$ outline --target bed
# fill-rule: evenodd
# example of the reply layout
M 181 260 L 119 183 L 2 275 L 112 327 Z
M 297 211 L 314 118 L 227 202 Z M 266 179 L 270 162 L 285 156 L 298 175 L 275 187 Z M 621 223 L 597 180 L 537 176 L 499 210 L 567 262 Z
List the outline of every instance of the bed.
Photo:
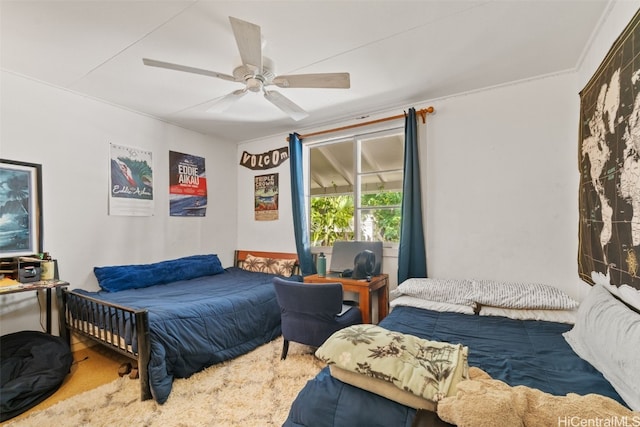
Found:
M 627 332 L 632 335 L 624 336 L 619 331 L 625 328 L 616 321 L 602 320 L 618 328 L 618 334 L 604 328 L 599 332 L 583 327 L 585 316 L 594 316 L 594 308 L 574 309 L 577 303 L 553 289 L 544 304 L 532 304 L 528 297 L 536 297 L 534 292 L 527 296 L 497 295 L 494 291 L 503 289 L 502 284 L 489 284 L 491 289 L 477 289 L 478 281 L 458 281 L 454 284 L 430 279 L 409 279 L 415 282 L 403 289 L 401 283 L 392 301 L 392 312 L 378 325 L 387 330 L 440 342 L 460 344 L 468 348 L 468 365 L 480 368 L 494 378 L 512 386 L 523 385 L 558 396 L 574 393 L 581 395 L 595 393 L 611 398 L 625 406 L 638 410 L 638 360 L 633 349 L 640 340 L 640 315 L 624 307 L 624 315 L 629 317 Z M 356 387 L 335 378 L 328 365 L 301 390 L 292 405 L 284 426 L 413 426 L 417 419 L 415 409 L 371 392 L 367 387 Z M 601 350 L 615 346 L 622 352 L 629 352 L 613 370 L 602 368 L 608 379 L 590 363 L 576 353 L 577 341 L 590 340 L 601 332 L 603 340 L 619 339 L 625 342 L 617 343 L 599 341 L 595 347 Z M 610 373 L 623 370 L 619 366 L 626 366 L 627 372 L 619 375 L 624 383 L 620 388 Z M 432 416 L 428 423 L 418 425 L 449 425 Z M 606 297 L 600 294 L 591 298 L 596 306 Z M 603 360 L 617 361 L 618 355 L 604 354 Z M 560 302 L 559 307 L 546 307 L 549 301 L 553 304 Z M 522 290 L 519 283 L 514 289 L 517 294 Z M 621 320 L 621 311 L 612 315 Z M 429 288 L 421 285 L 427 282 L 434 285 Z M 619 391 L 623 392 L 628 402 L 623 399 Z M 485 305 L 476 303 L 481 298 Z M 577 331 L 579 321 L 582 329 Z M 614 380 L 615 388 L 609 380 Z
M 128 266 L 96 267 L 94 271 L 102 290 L 97 292 L 61 289 L 58 293 L 63 337 L 69 338 L 72 333 L 85 337 L 133 359 L 139 374 L 142 400 L 153 398 L 159 403 L 164 403 L 169 396 L 174 378 L 185 378 L 209 366 L 246 353 L 280 335 L 280 313 L 271 279 L 279 275 L 296 277 L 298 271 L 297 254 L 238 250 L 235 254 L 234 266 L 223 269 L 217 255 L 199 255 L 151 264 Z

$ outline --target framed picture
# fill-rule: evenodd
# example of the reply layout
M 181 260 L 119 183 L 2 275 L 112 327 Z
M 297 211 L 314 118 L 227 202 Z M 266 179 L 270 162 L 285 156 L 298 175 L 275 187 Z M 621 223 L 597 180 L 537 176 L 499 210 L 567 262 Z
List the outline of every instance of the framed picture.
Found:
M 41 165 L 37 164 L 0 159 L 0 257 L 11 257 L 29 255 L 40 253 L 42 248 L 42 188 Z

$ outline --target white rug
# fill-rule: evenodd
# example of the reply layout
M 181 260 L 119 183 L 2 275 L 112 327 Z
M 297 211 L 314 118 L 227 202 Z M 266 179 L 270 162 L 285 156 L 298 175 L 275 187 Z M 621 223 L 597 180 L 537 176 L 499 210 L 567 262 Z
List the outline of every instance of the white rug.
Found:
M 13 427 L 36 426 L 122 426 L 281 426 L 288 414 L 290 406 L 300 390 L 325 365 L 313 356 L 311 347 L 291 343 L 286 361 L 279 360 L 283 342 L 281 337 L 243 356 L 208 368 L 187 379 L 175 379 L 171 393 L 166 403 L 159 406 L 154 400 L 140 401 L 139 381 L 124 377 L 66 400 L 23 419 L 5 425 Z

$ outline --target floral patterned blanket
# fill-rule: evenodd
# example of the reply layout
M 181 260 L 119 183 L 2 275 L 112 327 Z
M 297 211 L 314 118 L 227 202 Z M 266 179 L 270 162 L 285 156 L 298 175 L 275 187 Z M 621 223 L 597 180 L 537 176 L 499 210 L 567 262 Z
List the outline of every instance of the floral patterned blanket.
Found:
M 444 398 L 455 394 L 457 382 L 468 378 L 468 366 L 467 362 L 468 348 L 459 344 L 432 341 L 390 330 L 375 325 L 361 324 L 343 329 L 333 334 L 316 352 L 316 356 L 330 365 L 360 375 L 354 378 L 369 378 L 377 381 L 353 384 L 377 393 L 376 385 L 380 381 L 391 384 L 401 391 L 407 392 L 431 402 L 436 402 Z M 337 372 L 332 368 L 332 375 Z

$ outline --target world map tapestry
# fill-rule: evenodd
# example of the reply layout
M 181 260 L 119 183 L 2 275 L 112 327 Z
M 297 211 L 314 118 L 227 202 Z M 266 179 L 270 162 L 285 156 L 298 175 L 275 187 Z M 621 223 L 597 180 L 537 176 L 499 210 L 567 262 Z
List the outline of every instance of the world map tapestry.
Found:
M 579 196 L 579 248 L 578 261 L 580 278 L 592 284 L 592 272 L 599 272 L 610 278 L 611 285 L 620 286 L 624 284 L 640 290 L 640 77 L 640 12 L 638 12 L 613 45 L 591 80 L 581 92 L 579 152 L 580 181 Z

